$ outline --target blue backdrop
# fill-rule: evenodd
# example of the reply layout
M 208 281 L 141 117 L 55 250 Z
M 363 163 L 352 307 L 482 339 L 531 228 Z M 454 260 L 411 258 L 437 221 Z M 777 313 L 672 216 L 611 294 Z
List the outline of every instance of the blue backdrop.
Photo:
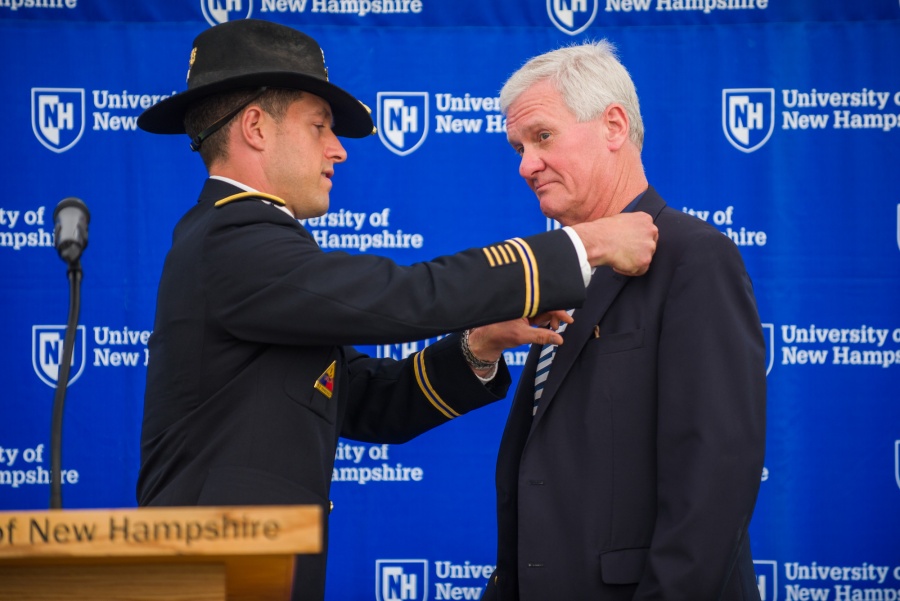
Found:
M 307 223 L 323 247 L 387 255 L 404 264 L 550 227 L 517 174 L 517 157 L 508 145 L 496 98 L 505 78 L 531 56 L 577 40 L 605 37 L 614 42 L 637 84 L 647 131 L 644 158 L 649 180 L 672 205 L 712 223 L 739 245 L 754 283 L 768 344 L 768 445 L 765 471 L 751 533 L 760 589 L 765 599 L 900 599 L 900 193 L 900 2 L 896 0 L 459 0 L 174 0 L 126 3 L 113 0 L 0 0 L 1 109 L 8 121 L 2 158 L 5 192 L 0 200 L 0 271 L 3 277 L 0 419 L 0 510 L 48 507 L 49 424 L 68 300 L 65 266 L 54 251 L 52 210 L 63 197 L 80 196 L 91 209 L 90 244 L 85 253 L 82 310 L 65 416 L 63 501 L 66 508 L 134 506 L 147 337 L 152 329 L 156 287 L 174 223 L 193 204 L 206 172 L 183 136 L 153 136 L 136 129 L 136 118 L 147 105 L 184 88 L 191 41 L 202 29 L 231 18 L 264 18 L 297 27 L 321 41 L 332 79 L 374 108 L 381 134 L 345 143 L 350 161 L 337 167 L 329 217 Z M 329 600 L 476 599 L 495 560 L 494 461 L 509 401 L 473 413 L 404 445 L 340 444 L 334 475 Z M 384 571 L 398 567 L 421 576 L 417 591 L 378 590 Z M 422 342 L 363 349 L 381 356 L 402 357 L 423 347 Z M 522 349 L 506 354 L 515 378 L 525 357 Z M 383 481 L 400 470 L 404 480 Z

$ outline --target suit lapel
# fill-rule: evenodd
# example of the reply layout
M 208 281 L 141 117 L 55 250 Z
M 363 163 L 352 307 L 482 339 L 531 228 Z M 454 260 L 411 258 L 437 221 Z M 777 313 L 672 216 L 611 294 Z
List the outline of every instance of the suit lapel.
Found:
M 554 399 L 556 393 L 584 346 L 593 334 L 593 328 L 600 320 L 630 278 L 616 273 L 609 267 L 598 267 L 594 274 L 587 291 L 587 297 L 583 307 L 574 311 L 573 316 L 574 322 L 567 327 L 564 333 L 564 344 L 558 347 L 533 423 L 534 428 Z
M 573 313 L 574 322 L 567 327 L 564 333 L 564 344 L 558 348 L 532 426 L 532 430 L 540 422 L 543 415 L 552 403 L 556 393 L 585 345 L 593 335 L 594 326 L 598 324 L 623 288 L 633 278 L 616 273 L 609 267 L 603 266 L 596 269 L 587 290 L 587 295 L 584 305 Z M 655 220 L 666 204 L 650 185 L 634 210 L 647 212 Z M 531 375 L 533 383 L 533 369 Z
M 529 352 L 522 370 L 510 410 L 508 420 L 507 431 L 510 430 L 510 426 L 514 424 L 519 425 L 531 421 L 534 396 L 534 381 L 539 354 L 542 346 L 535 344 L 530 347 Z M 518 431 L 523 428 L 514 428 Z
M 519 459 L 530 429 L 532 421 L 532 412 L 534 397 L 534 381 L 537 363 L 541 346 L 532 344 L 518 383 L 502 438 L 498 454 L 497 467 L 498 500 L 505 500 L 515 496 L 515 484 L 517 477 Z

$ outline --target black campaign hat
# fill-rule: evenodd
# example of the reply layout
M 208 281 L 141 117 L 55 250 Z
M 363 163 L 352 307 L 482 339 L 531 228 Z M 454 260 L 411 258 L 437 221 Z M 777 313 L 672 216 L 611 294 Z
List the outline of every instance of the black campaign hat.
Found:
M 164 99 L 145 110 L 138 118 L 138 127 L 151 133 L 170 134 L 185 133 L 184 122 L 185 112 L 192 103 L 211 95 L 246 88 L 283 88 L 307 91 L 324 99 L 330 104 L 334 119 L 334 133 L 340 136 L 359 138 L 373 134 L 374 127 L 369 109 L 349 93 L 329 82 L 322 49 L 314 39 L 290 27 L 262 20 L 244 19 L 216 25 L 200 34 L 194 40 L 187 80 L 187 90 Z

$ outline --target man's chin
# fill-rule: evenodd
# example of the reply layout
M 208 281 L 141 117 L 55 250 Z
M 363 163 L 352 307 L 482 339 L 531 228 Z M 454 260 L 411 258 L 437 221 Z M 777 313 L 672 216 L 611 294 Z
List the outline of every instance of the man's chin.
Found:
M 329 202 L 327 198 L 324 202 L 311 203 L 307 206 L 306 206 L 302 212 L 302 216 L 298 215 L 297 219 L 307 219 L 320 217 L 327 213 L 329 208 Z
M 549 203 L 546 203 L 542 201 L 540 205 L 541 211 L 547 218 L 556 220 L 561 223 L 564 218 L 564 214 L 560 211 L 554 206 Z

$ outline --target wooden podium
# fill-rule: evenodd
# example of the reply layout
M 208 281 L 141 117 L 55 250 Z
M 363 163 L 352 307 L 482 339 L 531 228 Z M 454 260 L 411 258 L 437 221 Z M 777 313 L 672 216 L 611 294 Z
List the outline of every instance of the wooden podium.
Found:
M 294 555 L 322 552 L 322 510 L 316 506 L 243 506 L 235 507 L 194 507 L 44 511 L 36 512 L 0 512 L 0 601 L 64 601 L 123 601 L 263 601 L 288 600 L 291 590 Z

